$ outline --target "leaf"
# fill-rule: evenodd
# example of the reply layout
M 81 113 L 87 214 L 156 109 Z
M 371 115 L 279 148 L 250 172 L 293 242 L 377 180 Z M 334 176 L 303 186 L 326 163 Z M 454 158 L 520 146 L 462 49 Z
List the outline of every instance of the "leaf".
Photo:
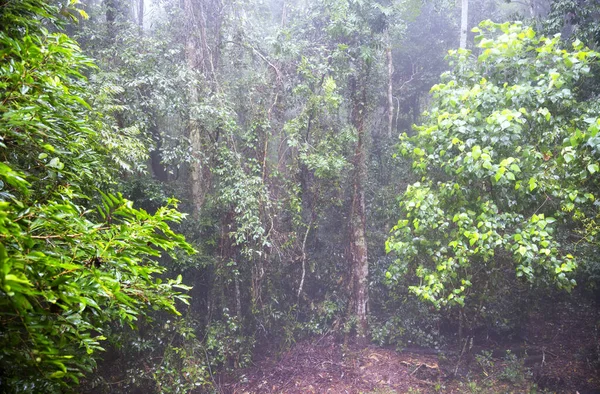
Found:
M 62 163 L 58 157 L 55 157 L 51 159 L 50 162 L 45 165 L 48 167 L 50 167 L 58 170 L 62 170 L 64 168 L 64 164 Z
M 49 375 L 50 380 L 51 379 L 60 379 L 64 377 L 66 373 L 67 372 L 61 371 L 56 371 Z
M 417 147 L 415 147 L 413 151 L 414 154 L 418 156 L 424 156 L 425 152 L 421 149 Z
M 5 279 L 4 277 L 5 282 L 11 282 L 15 283 L 24 284 L 28 286 L 31 286 L 31 284 L 27 278 L 21 278 L 17 276 L 12 274 L 5 275 Z
M 481 149 L 479 146 L 475 145 L 472 149 L 472 154 L 473 160 L 477 160 L 481 155 Z
M 519 233 L 515 234 L 514 235 L 513 237 L 516 242 L 517 240 L 517 242 L 522 240 L 522 238 L 521 234 L 517 234 Z
M 537 186 L 537 181 L 533 177 L 529 179 L 529 191 L 533 191 Z
M 0 178 L 3 178 L 5 182 L 16 188 L 24 194 L 29 194 L 28 188 L 30 185 L 30 183 L 26 181 L 23 175 L 13 170 L 12 168 L 5 164 L 0 162 Z
M 566 163 L 569 163 L 574 160 L 574 154 L 570 152 L 568 152 L 563 155 L 563 156 Z

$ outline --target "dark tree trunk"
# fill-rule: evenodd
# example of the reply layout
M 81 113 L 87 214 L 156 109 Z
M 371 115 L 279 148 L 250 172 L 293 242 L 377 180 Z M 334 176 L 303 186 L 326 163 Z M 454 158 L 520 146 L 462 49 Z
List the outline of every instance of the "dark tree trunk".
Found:
M 169 174 L 165 166 L 162 161 L 162 157 L 161 150 L 163 142 L 160 130 L 156 126 L 152 126 L 149 131 L 151 132 L 152 138 L 154 142 L 154 149 L 151 150 L 149 154 L 150 159 L 151 171 L 154 178 L 163 182 L 167 182 L 169 179 Z
M 108 26 L 109 32 L 110 33 L 115 24 L 118 7 L 118 0 L 105 0 L 106 14 L 106 22 Z

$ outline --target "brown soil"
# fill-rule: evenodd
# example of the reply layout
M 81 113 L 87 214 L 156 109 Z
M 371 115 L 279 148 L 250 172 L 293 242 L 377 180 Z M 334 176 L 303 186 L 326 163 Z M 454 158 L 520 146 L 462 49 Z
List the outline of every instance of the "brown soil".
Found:
M 237 374 L 231 383 L 221 385 L 221 391 L 225 393 L 377 393 L 381 394 L 402 393 L 519 393 L 538 392 L 575 393 L 585 394 L 600 393 L 600 315 L 597 307 L 587 304 L 576 305 L 572 302 L 556 303 L 544 313 L 531 313 L 524 340 L 495 345 L 488 343 L 483 347 L 476 346 L 479 340 L 475 337 L 473 347 L 459 347 L 442 352 L 421 349 L 399 352 L 374 346 L 360 347 L 354 344 L 343 344 L 328 336 L 298 343 L 291 349 L 279 356 L 268 357 L 256 365 Z M 509 349 L 517 357 L 511 362 L 506 354 Z
M 227 388 L 229 392 L 239 393 L 350 393 L 371 392 L 377 389 L 387 388 L 400 392 L 408 392 L 409 388 L 427 388 L 441 375 L 436 356 L 427 356 L 406 354 L 400 354 L 394 351 L 370 346 L 362 349 L 352 345 L 337 344 L 332 338 L 325 338 L 319 341 L 298 343 L 278 360 L 269 359 L 244 375 L 248 381 L 235 384 Z

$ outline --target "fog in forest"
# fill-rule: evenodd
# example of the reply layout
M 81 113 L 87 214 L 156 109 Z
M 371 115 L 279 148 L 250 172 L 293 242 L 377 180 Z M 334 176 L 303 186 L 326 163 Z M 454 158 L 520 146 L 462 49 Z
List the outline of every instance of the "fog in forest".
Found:
M 600 393 L 600 52 L 600 0 L 0 0 L 0 393 Z

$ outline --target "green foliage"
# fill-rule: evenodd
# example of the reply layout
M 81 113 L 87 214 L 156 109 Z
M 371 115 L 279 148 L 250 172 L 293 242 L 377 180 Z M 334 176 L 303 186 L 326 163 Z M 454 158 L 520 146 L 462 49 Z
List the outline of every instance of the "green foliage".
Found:
M 484 374 L 489 375 L 493 369 L 494 367 L 494 362 L 492 356 L 492 352 L 490 351 L 482 351 L 481 353 L 476 355 L 475 359 L 477 363 L 482 370 Z
M 403 348 L 405 344 L 404 338 L 405 332 L 402 322 L 398 316 L 395 316 L 388 320 L 387 320 L 382 324 L 371 324 L 371 339 L 380 346 L 389 345 L 394 345 L 399 351 Z
M 170 230 L 168 222 L 180 222 L 185 216 L 176 210 L 175 200 L 151 214 L 136 208 L 119 194 L 101 192 L 98 188 L 110 183 L 116 173 L 111 168 L 120 156 L 118 143 L 103 147 L 106 142 L 114 139 L 108 130 L 93 128 L 102 125 L 84 98 L 91 96 L 82 73 L 94 64 L 80 52 L 76 43 L 61 33 L 50 33 L 42 24 L 43 19 L 55 21 L 59 10 L 42 1 L 2 2 L 0 37 L 0 237 L 0 365 L 3 388 L 10 392 L 50 392 L 77 384 L 82 376 L 93 368 L 97 351 L 103 350 L 101 342 L 106 339 L 108 323 L 132 325 L 151 308 L 177 313 L 175 300 L 188 301 L 178 289 L 187 290 L 180 275 L 176 280 L 157 278 L 165 271 L 156 261 L 163 251 L 171 253 L 177 248 L 194 253 L 183 237 Z M 139 150 L 140 146 L 134 144 L 130 150 Z
M 156 367 L 152 375 L 157 391 L 163 393 L 187 393 L 194 389 L 211 387 L 211 364 L 202 342 L 196 335 L 196 328 L 186 319 L 180 319 L 173 322 L 167 320 L 163 327 L 167 330 L 171 329 L 170 324 L 174 326 L 171 340 L 166 347 L 160 363 Z
M 265 247 L 270 245 L 267 231 L 261 217 L 261 209 L 268 209 L 270 203 L 267 197 L 267 192 L 261 176 L 261 169 L 256 160 L 248 159 L 244 169 L 240 162 L 242 158 L 224 148 L 219 152 L 221 161 L 220 166 L 214 169 L 214 173 L 221 176 L 221 191 L 220 202 L 232 209 L 235 214 L 235 221 L 236 225 L 228 234 L 232 239 L 235 245 L 240 247 L 244 257 L 251 259 L 261 255 Z
M 528 372 L 524 366 L 524 361 L 508 350 L 504 360 L 504 367 L 502 371 L 499 375 L 499 379 L 507 381 L 513 384 L 523 382 L 527 373 Z
M 568 290 L 576 284 L 572 275 L 578 264 L 556 239 L 557 226 L 570 220 L 594 217 L 592 203 L 595 198 L 589 189 L 593 184 L 596 160 L 594 143 L 598 128 L 598 108 L 594 103 L 583 101 L 577 95 L 578 86 L 584 82 L 598 56 L 577 41 L 570 51 L 559 48 L 559 38 L 540 37 L 530 28 L 518 24 L 483 22 L 477 31 L 480 54 L 476 59 L 468 50 L 451 51 L 449 57 L 453 70 L 443 75 L 443 83 L 432 87 L 433 101 L 424 123 L 416 128 L 417 136 L 402 136 L 401 153 L 412 160 L 414 172 L 422 177 L 421 181 L 409 186 L 401 201 L 402 217 L 394 228 L 386 246 L 399 257 L 386 274 L 389 283 L 395 283 L 408 272 L 414 272 L 420 282 L 409 289 L 414 293 L 437 307 L 469 304 L 500 282 L 494 279 L 505 274 L 507 267 L 514 267 L 516 277 L 528 282 L 548 281 Z
M 214 367 L 237 368 L 243 368 L 249 366 L 254 345 L 254 338 L 251 336 L 244 336 L 240 322 L 238 318 L 230 315 L 228 310 L 224 309 L 222 319 L 211 322 L 207 328 L 205 340 L 205 346 L 207 354 L 207 358 Z
M 542 22 L 543 28 L 551 34 L 563 33 L 565 39 L 571 41 L 580 40 L 586 45 L 592 48 L 597 49 L 600 44 L 600 27 L 598 23 L 598 13 L 600 10 L 600 3 L 596 0 L 583 2 L 575 0 L 552 0 L 551 10 L 549 14 Z

